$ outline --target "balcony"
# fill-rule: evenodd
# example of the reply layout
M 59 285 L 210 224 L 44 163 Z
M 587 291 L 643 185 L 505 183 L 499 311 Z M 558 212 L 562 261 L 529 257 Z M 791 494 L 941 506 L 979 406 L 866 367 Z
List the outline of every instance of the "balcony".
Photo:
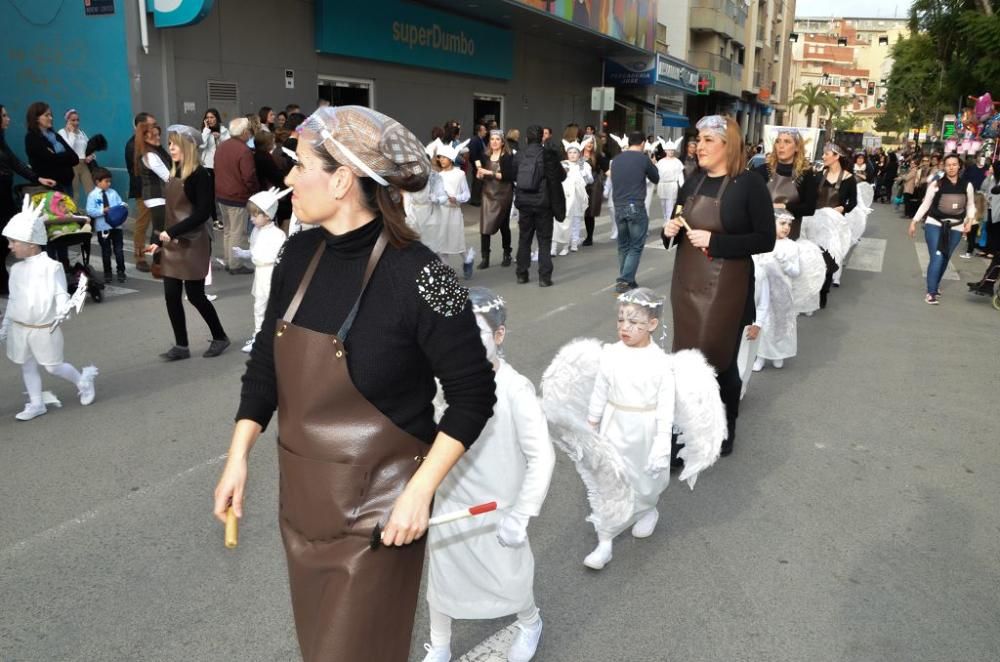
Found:
M 696 31 L 708 31 L 717 33 L 727 37 L 738 43 L 742 44 L 744 39 L 744 33 L 748 15 L 745 4 L 740 0 L 691 0 L 689 29 Z
M 774 17 L 774 21 L 777 23 L 783 21 L 784 7 L 784 0 L 774 0 L 773 11 Z
M 758 89 L 762 87 L 763 76 L 761 72 L 755 71 L 753 75 L 753 88 Z

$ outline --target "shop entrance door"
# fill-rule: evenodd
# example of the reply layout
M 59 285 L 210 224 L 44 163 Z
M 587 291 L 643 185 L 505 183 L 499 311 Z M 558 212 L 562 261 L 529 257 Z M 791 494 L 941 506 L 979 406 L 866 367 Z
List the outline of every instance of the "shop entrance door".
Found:
M 503 97 L 498 95 L 478 94 L 474 94 L 473 105 L 473 117 L 474 123 L 487 123 L 490 121 L 496 121 L 499 127 L 503 128 L 502 110 L 503 112 Z
M 319 76 L 317 98 L 327 100 L 332 106 L 357 105 L 372 108 L 374 104 L 374 86 L 372 80 L 358 79 L 335 76 Z

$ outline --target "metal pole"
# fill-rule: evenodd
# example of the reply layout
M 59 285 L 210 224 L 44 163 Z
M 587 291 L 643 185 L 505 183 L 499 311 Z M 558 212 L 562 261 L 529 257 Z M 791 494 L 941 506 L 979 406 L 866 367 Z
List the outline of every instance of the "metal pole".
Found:
M 599 115 L 599 121 L 597 129 L 596 145 L 599 149 L 600 145 L 599 140 L 601 131 L 603 131 L 604 115 L 603 92 L 602 94 Z M 605 61 L 602 57 L 602 68 L 600 84 L 602 88 L 604 87 L 605 69 Z

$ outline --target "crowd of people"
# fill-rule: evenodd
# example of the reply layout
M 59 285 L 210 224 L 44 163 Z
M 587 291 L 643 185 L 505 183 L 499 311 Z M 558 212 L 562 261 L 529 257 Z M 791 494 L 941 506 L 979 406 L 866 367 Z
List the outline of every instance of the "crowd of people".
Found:
M 568 453 L 585 486 L 598 545 L 582 562 L 596 572 L 612 561 L 614 540 L 628 529 L 637 540 L 653 535 L 672 467 L 690 484 L 720 457 L 733 454 L 740 404 L 752 371 L 781 367 L 797 353 L 798 316 L 818 313 L 840 280 L 880 190 L 910 174 L 893 153 L 872 163 L 832 142 L 823 147 L 823 168 L 815 170 L 798 130 L 781 128 L 770 152 L 748 163 L 739 123 L 730 116 L 706 115 L 685 145 L 634 132 L 619 137 L 569 123 L 558 140 L 547 126 L 507 130 L 482 122 L 466 140 L 457 121 L 433 129 L 427 145 L 394 119 L 360 106 L 322 107 L 307 117 L 292 106 L 279 113 L 268 107 L 223 126 L 218 111 L 207 110 L 201 127 L 159 125 L 150 113 L 139 113 L 125 154 L 137 209 L 133 264 L 161 279 L 174 343 L 161 357 L 168 362 L 191 357 L 182 296 L 194 306 L 213 335 L 204 357 L 219 356 L 231 343 L 204 288 L 211 272 L 213 233 L 221 231 L 227 272 L 252 275 L 254 335 L 243 346 L 249 355 L 227 461 L 215 491 L 214 515 L 243 517 L 249 452 L 277 412 L 279 416 L 280 521 L 298 640 L 304 660 L 404 659 L 408 652 L 425 552 L 429 561 L 430 638 L 425 662 L 448 661 L 453 620 L 516 617 L 516 635 L 507 659 L 524 662 L 534 657 L 542 632 L 527 526 L 544 505 L 554 466 L 554 446 Z M 484 288 L 468 288 L 446 261 L 458 254 L 464 281 L 475 277 L 475 247 L 466 245 L 462 204 L 480 208 L 478 270 L 491 268 L 492 235 L 501 234 L 501 267 L 513 266 L 516 283 L 527 283 L 535 260 L 539 286 L 552 286 L 554 263 L 594 243 L 596 220 L 607 203 L 617 244 L 616 343 L 580 338 L 559 349 L 541 380 L 541 396 L 503 352 L 509 308 L 501 296 Z M 30 420 L 47 411 L 39 367 L 76 384 L 82 405 L 94 402 L 96 367 L 79 370 L 64 361 L 60 326 L 79 306 L 58 263 L 41 252 L 47 243 L 43 209 L 28 200 L 3 230 L 15 255 L 7 313 L 0 329 L 10 360 L 20 365 L 30 400 L 17 419 Z M 0 142 L 3 170 L 70 194 L 79 185 L 101 240 L 105 277 L 126 278 L 121 231 L 113 212 L 122 206 L 108 172 L 89 159 L 78 116 L 67 113 L 67 134 L 54 133 L 49 107 L 35 103 L 28 114 L 35 159 L 25 166 Z M 946 155 L 940 175 L 916 171 L 911 198 L 926 184 L 911 227 L 923 220 L 932 257 L 927 278 L 927 303 L 934 303 L 944 265 L 976 210 L 975 191 L 1000 192 L 988 168 L 977 184 L 955 155 Z M 663 247 L 676 252 L 669 297 L 636 282 L 654 198 L 661 200 Z M 670 352 L 661 347 L 669 302 L 673 337 Z M 500 507 L 476 509 L 482 497 L 496 498 Z M 516 255 L 510 223 L 519 227 Z M 12 174 L 1 182 L 9 199 Z

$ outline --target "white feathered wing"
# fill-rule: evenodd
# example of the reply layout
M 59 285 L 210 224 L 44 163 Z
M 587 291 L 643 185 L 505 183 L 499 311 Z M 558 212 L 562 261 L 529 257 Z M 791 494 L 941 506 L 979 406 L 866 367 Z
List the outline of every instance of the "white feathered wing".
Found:
M 792 280 L 792 288 L 795 310 L 799 313 L 811 313 L 819 309 L 819 293 L 826 278 L 826 264 L 819 246 L 807 239 L 800 238 L 796 242 L 799 252 L 800 275 Z
M 585 485 L 592 514 L 587 519 L 599 530 L 618 530 L 627 527 L 634 515 L 635 493 L 628 479 L 624 462 L 616 449 L 607 440 L 596 433 L 587 423 L 587 410 L 600 365 L 602 345 L 596 338 L 573 339 L 560 349 L 542 376 L 541 385 L 541 403 L 547 418 L 552 439 L 557 447 L 568 455 Z
M 671 355 L 675 377 L 675 424 L 681 435 L 678 441 L 684 444 L 677 456 L 685 461 L 680 477 L 680 481 L 687 481 L 692 490 L 700 473 L 709 467 L 719 458 L 723 439 L 727 436 L 728 430 L 725 409 L 721 399 L 715 371 L 699 350 L 683 350 Z
M 860 181 L 857 185 L 858 202 L 852 211 L 845 215 L 846 220 L 850 231 L 850 245 L 852 246 L 860 241 L 865 232 L 867 223 L 867 218 L 872 210 L 872 205 L 874 198 L 874 189 L 870 183 Z

